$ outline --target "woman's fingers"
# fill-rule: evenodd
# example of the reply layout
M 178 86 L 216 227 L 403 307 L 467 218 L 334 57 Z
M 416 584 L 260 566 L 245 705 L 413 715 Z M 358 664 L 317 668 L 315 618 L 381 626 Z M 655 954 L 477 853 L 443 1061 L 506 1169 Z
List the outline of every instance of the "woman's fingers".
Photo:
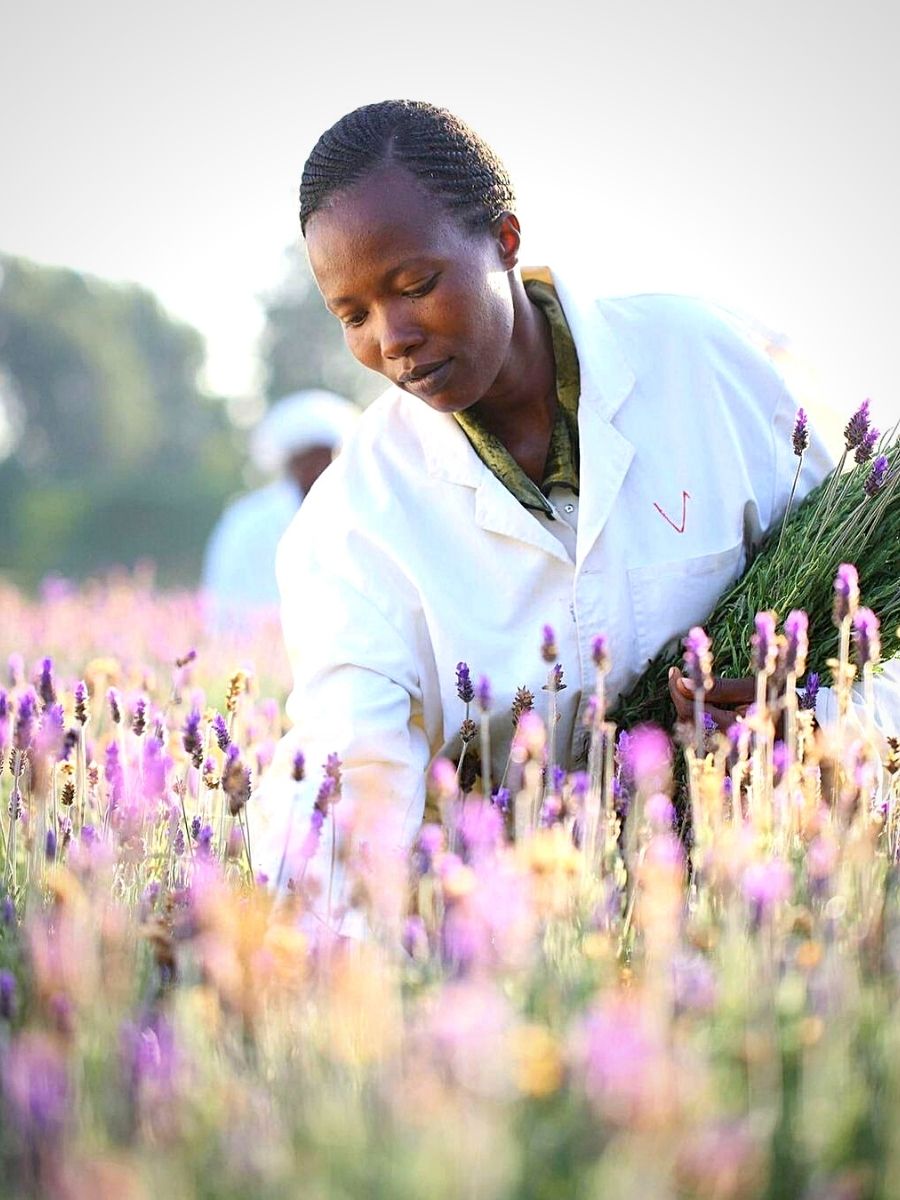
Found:
M 734 706 L 751 704 L 755 698 L 756 681 L 753 677 L 730 678 L 714 677 L 712 688 L 705 692 L 704 701 L 707 706 Z M 689 699 L 693 703 L 694 688 L 692 682 L 684 677 L 678 667 L 672 667 L 669 674 L 669 688 L 674 700 L 676 694 Z

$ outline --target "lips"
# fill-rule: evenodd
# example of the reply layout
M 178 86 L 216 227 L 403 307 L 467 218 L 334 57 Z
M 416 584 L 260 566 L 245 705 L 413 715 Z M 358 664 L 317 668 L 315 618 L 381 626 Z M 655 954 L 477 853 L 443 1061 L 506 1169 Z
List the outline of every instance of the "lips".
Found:
M 434 372 L 448 361 L 445 359 L 423 364 L 409 372 L 401 374 L 398 379 L 398 383 L 402 386 L 412 382 L 418 382 Z
M 452 357 L 444 360 L 420 365 L 409 372 L 403 373 L 398 379 L 398 384 L 408 391 L 421 396 L 430 396 L 442 389 L 452 368 Z

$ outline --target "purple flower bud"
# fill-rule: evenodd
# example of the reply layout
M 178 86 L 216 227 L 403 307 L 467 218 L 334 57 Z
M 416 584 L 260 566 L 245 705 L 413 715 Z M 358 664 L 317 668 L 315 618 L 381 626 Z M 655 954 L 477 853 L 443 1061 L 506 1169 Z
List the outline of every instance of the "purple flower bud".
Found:
M 880 431 L 873 426 L 865 435 L 855 450 L 854 457 L 856 464 L 862 465 L 870 459 L 874 451 L 874 448 L 880 436 Z
M 597 670 L 605 674 L 610 670 L 611 665 L 606 636 L 602 634 L 598 634 L 592 639 L 591 648 L 592 661 Z
M 97 839 L 96 831 L 93 825 L 89 824 L 84 824 L 81 829 L 80 838 L 81 843 L 87 846 L 93 845 Z
M 554 663 L 558 656 L 558 649 L 555 634 L 553 628 L 549 625 L 544 625 L 542 631 L 541 654 L 542 660 L 549 664 Z
M 794 455 L 801 457 L 809 445 L 808 418 L 805 411 L 802 407 L 798 409 L 792 437 Z
M 550 670 L 547 683 L 542 690 L 546 690 L 552 692 L 558 692 L 566 689 L 567 685 L 564 681 L 564 670 L 560 663 L 555 663 Z
M 12 898 L 7 894 L 0 903 L 0 923 L 5 928 L 12 927 L 16 922 L 16 912 L 15 903 Z
M 137 736 L 143 735 L 146 729 L 147 715 L 147 700 L 143 697 L 139 697 L 135 703 L 132 716 L 132 729 Z
M 6 691 L 0 688 L 0 720 L 4 720 L 8 717 L 10 709 L 8 697 Z
M 889 473 L 889 459 L 884 455 L 878 455 L 864 484 L 865 493 L 869 498 L 873 498 L 881 492 L 887 480 Z
M 211 825 L 207 824 L 201 828 L 197 837 L 197 848 L 198 854 L 202 857 L 208 857 L 211 852 L 211 847 L 213 835 L 213 829 Z
M 88 692 L 87 687 L 84 681 L 79 681 L 75 686 L 74 692 L 75 708 L 75 716 L 80 725 L 84 726 L 88 719 Z
M 15 977 L 9 970 L 0 970 L 0 1019 L 10 1022 L 15 1018 L 17 1007 L 17 982 Z
M 853 635 L 860 667 L 879 662 L 881 657 L 880 630 L 880 621 L 871 609 L 860 606 L 853 617 Z
M 558 765 L 554 765 L 551 772 L 550 783 L 550 790 L 554 793 L 560 793 L 566 780 L 566 772 L 564 768 Z
M 174 852 L 177 857 L 183 856 L 185 849 L 185 839 L 183 829 L 179 826 L 176 832 L 173 846 Z
M 853 415 L 844 430 L 845 444 L 847 450 L 853 450 L 862 442 L 868 431 L 870 422 L 869 409 L 869 401 L 867 398 Z
M 775 616 L 771 611 L 763 611 L 756 614 L 755 621 L 755 634 L 751 636 L 752 658 L 752 670 L 769 675 L 774 671 L 777 657 L 777 646 Z
M 194 841 L 198 840 L 202 826 L 200 816 L 196 815 L 192 818 L 191 825 L 191 836 Z
M 509 789 L 505 787 L 498 787 L 492 796 L 492 801 L 499 810 L 504 813 L 509 812 L 511 801 L 511 794 Z
M 236 816 L 248 801 L 251 793 L 251 779 L 250 770 L 241 761 L 238 747 L 233 742 L 226 752 L 226 760 L 223 767 L 221 784 L 223 791 L 228 798 L 230 815 Z
M 854 565 L 845 563 L 839 566 L 834 585 L 834 596 L 833 619 L 835 624 L 840 626 L 843 620 L 853 615 L 859 605 L 859 588 L 857 571 Z
M 53 677 L 52 659 L 48 657 L 43 660 L 38 685 L 38 693 L 45 708 L 56 701 L 56 695 Z
M 329 753 L 323 767 L 326 777 L 331 778 L 334 782 L 336 794 L 340 792 L 342 780 L 341 773 L 341 761 L 337 753 Z
M 334 779 L 326 775 L 319 788 L 314 805 L 315 809 L 324 815 L 334 798 L 336 789 Z
M 800 707 L 805 710 L 815 710 L 816 702 L 820 684 L 820 678 L 818 672 L 810 672 L 807 677 L 804 693 Z
M 14 745 L 17 750 L 24 751 L 29 749 L 33 741 L 35 732 L 37 713 L 37 697 L 33 690 L 29 690 L 20 698 L 14 729 Z
M 54 830 L 51 828 L 47 830 L 45 845 L 45 857 L 51 861 L 55 860 L 57 849 L 57 837 Z
M 224 752 L 228 749 L 231 741 L 226 720 L 222 714 L 217 713 L 212 722 L 212 730 L 220 750 Z
M 469 667 L 464 661 L 460 661 L 457 665 L 456 670 L 456 681 L 457 693 L 460 700 L 465 703 L 470 703 L 474 697 L 474 688 L 471 681 Z
M 805 670 L 808 647 L 808 616 L 803 610 L 792 610 L 784 621 L 784 628 L 786 639 L 785 669 L 797 676 L 801 676 Z
M 58 761 L 62 758 L 65 737 L 63 704 L 55 703 L 46 707 L 42 716 L 37 740 L 40 752 Z
M 182 739 L 185 752 L 194 760 L 194 765 L 199 767 L 202 756 L 202 740 L 200 735 L 201 713 L 196 709 L 192 709 L 184 720 Z
M 107 701 L 112 721 L 117 725 L 121 723 L 121 701 L 119 693 L 114 687 L 109 687 L 107 694 Z
M 293 758 L 292 765 L 292 777 L 294 781 L 299 782 L 303 780 L 305 776 L 305 757 L 302 751 L 297 751 Z
M 490 683 L 487 677 L 483 675 L 479 678 L 475 693 L 476 700 L 479 710 L 483 713 L 488 713 L 490 709 L 492 699 Z
M 711 643 L 704 630 L 698 626 L 693 626 L 683 641 L 685 674 L 698 690 L 707 691 L 712 687 L 712 664 Z
M 175 663 L 176 668 L 183 668 L 195 660 L 197 656 L 197 650 L 192 648 L 183 656 L 176 658 Z

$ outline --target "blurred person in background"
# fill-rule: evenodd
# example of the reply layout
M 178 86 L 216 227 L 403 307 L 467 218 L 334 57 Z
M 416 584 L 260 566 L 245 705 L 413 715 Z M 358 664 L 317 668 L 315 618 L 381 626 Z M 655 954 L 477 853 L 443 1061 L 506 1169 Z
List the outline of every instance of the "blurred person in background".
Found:
M 250 460 L 262 474 L 276 477 L 265 485 L 234 500 L 222 513 L 208 540 L 204 557 L 203 587 L 212 624 L 219 626 L 243 622 L 278 605 L 279 596 L 275 572 L 276 546 L 316 480 L 335 457 L 357 421 L 358 409 L 347 399 L 319 388 L 287 395 L 273 405 L 250 434 Z

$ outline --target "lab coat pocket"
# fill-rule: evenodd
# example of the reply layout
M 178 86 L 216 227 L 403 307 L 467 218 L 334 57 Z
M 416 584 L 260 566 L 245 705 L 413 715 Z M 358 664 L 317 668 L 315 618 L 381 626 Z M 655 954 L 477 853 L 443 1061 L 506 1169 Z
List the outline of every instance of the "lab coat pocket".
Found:
M 632 568 L 628 573 L 634 613 L 637 644 L 641 667 L 672 641 L 677 648 L 677 639 L 695 625 L 704 623 L 722 592 L 739 576 L 744 560 L 744 546 L 741 542 L 725 550 L 710 554 Z

